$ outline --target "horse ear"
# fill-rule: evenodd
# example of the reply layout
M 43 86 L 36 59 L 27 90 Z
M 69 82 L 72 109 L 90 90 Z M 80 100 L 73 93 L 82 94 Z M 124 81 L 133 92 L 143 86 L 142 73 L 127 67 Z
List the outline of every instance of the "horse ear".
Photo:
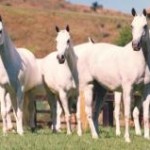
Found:
M 133 16 L 136 16 L 137 15 L 135 9 L 133 7 L 131 11 Z
M 70 28 L 68 24 L 66 27 L 66 29 L 69 33 L 70 29 Z
M 0 20 L 2 23 L 2 18 L 0 14 Z
M 55 26 L 56 32 L 59 32 L 59 27 L 57 26 Z
M 143 15 L 146 16 L 147 16 L 147 13 L 145 9 L 143 9 Z

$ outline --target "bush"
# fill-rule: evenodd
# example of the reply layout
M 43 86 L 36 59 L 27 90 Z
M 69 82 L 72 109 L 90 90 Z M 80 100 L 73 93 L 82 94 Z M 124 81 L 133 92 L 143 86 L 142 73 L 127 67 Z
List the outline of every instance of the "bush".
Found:
M 122 28 L 121 29 L 119 35 L 119 37 L 115 43 L 120 46 L 124 46 L 131 41 L 132 37 L 131 30 L 131 28 L 126 26 Z

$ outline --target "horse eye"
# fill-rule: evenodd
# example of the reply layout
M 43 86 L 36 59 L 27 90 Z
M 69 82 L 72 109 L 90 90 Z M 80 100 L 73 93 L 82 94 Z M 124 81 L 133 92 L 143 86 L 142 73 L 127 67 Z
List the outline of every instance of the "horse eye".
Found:
M 0 30 L 0 35 L 2 32 L 2 30 Z
M 133 29 L 133 26 L 131 24 L 131 29 Z
M 71 43 L 70 42 L 70 40 L 67 40 L 67 44 Z

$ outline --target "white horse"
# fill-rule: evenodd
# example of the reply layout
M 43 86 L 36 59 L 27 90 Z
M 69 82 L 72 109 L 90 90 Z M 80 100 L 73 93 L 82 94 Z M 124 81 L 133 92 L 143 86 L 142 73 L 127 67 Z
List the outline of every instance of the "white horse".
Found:
M 114 115 L 116 126 L 116 135 L 119 136 L 120 136 L 121 132 L 120 127 L 120 122 L 119 118 L 120 114 L 120 108 L 122 97 L 122 93 L 119 91 L 115 91 L 114 94 Z M 136 135 L 140 135 L 142 134 L 139 120 L 139 116 L 140 112 L 139 111 L 141 107 L 142 101 L 141 97 L 139 100 L 139 98 L 135 100 L 135 98 L 132 105 L 132 108 L 134 108 L 133 111 L 133 118 L 135 127 L 135 131 Z M 96 43 L 95 42 L 92 38 L 89 38 L 89 42 L 92 44 Z M 95 111 L 97 111 L 96 109 Z M 126 49 L 126 46 L 125 47 Z M 134 99 L 134 96 L 133 97 Z
M 84 92 L 87 116 L 93 138 L 98 138 L 97 127 L 98 129 L 98 120 L 94 123 L 92 118 L 98 118 L 99 113 L 96 113 L 95 116 L 92 116 L 92 102 L 93 90 L 94 86 L 98 81 L 99 85 L 99 88 L 101 96 L 99 99 L 101 103 L 106 92 L 106 88 L 111 90 L 115 90 L 119 87 L 122 87 L 123 93 L 123 97 L 125 109 L 125 140 L 130 143 L 129 130 L 129 124 L 130 108 L 131 96 L 133 85 L 141 83 L 144 79 L 146 64 L 145 57 L 142 50 L 140 51 L 134 51 L 132 48 L 132 44 L 130 43 L 124 48 L 110 44 L 102 43 L 98 44 L 90 44 L 86 43 L 74 47 L 74 49 L 69 49 L 70 45 L 70 38 L 69 31 L 67 28 L 60 33 L 62 42 L 57 48 L 58 52 L 58 58 L 60 62 L 64 62 L 66 58 L 69 66 L 73 73 L 74 78 L 79 87 L 79 91 L 83 90 Z M 100 103 L 96 102 L 96 106 L 99 108 Z
M 31 89 L 33 90 L 26 91 L 26 93 L 27 99 L 25 99 L 24 106 L 25 115 L 24 113 L 25 120 L 29 123 L 31 128 L 34 129 L 35 127 L 34 116 L 35 110 L 33 100 L 37 94 L 47 94 L 48 96 L 48 100 L 50 107 L 52 119 L 52 123 L 53 131 L 59 131 L 60 127 L 60 117 L 61 109 L 60 105 L 58 101 L 60 101 L 62 105 L 65 112 L 67 127 L 67 134 L 71 134 L 70 119 L 70 114 L 68 108 L 68 99 L 71 97 L 75 98 L 76 96 L 76 86 L 71 73 L 68 67 L 67 63 L 61 64 L 58 63 L 56 56 L 57 52 L 53 52 L 41 59 L 36 59 L 37 70 L 35 71 L 36 75 L 41 76 L 40 80 L 36 80 L 39 82 Z M 5 129 L 8 124 L 8 121 L 7 124 L 3 124 Z M 9 114 L 5 115 L 10 118 Z M 11 103 L 8 104 L 10 104 L 10 108 L 9 109 L 11 108 Z M 6 109 L 4 106 L 4 110 L 6 111 Z M 43 83 L 43 79 L 44 81 L 44 86 Z
M 144 92 L 143 111 L 144 129 L 144 137 L 148 139 L 150 138 L 149 133 L 149 113 L 150 95 L 149 96 L 150 88 L 150 82 L 149 84 L 150 78 L 150 37 L 148 25 L 146 17 L 147 15 L 147 13 L 145 9 L 143 10 L 143 14 L 141 15 L 137 15 L 135 10 L 133 8 L 132 10 L 132 14 L 134 17 L 134 18 L 131 25 L 132 27 L 132 37 L 133 35 L 132 43 L 133 49 L 137 51 L 140 51 L 141 47 L 144 50 L 143 53 L 145 57 L 145 60 L 147 64 L 147 67 L 145 71 L 145 85 Z
M 23 134 L 22 117 L 22 111 L 24 95 L 25 91 L 27 91 L 33 88 L 38 82 L 38 81 L 41 77 L 35 74 L 37 72 L 37 68 L 36 61 L 34 56 L 31 52 L 24 48 L 16 49 L 11 40 L 4 27 L 1 16 L 0 19 L 0 53 L 1 57 L 0 62 L 1 69 L 0 74 L 0 84 L 1 86 L 4 90 L 3 99 L 1 99 L 1 103 L 3 104 L 2 108 L 5 108 L 7 102 L 6 97 L 6 96 L 9 92 L 13 108 L 17 123 L 17 132 L 21 135 Z M 6 121 L 7 112 L 5 111 L 2 115 L 3 123 L 7 122 Z M 33 74 L 34 78 L 31 76 Z
M 57 54 L 56 52 L 52 52 L 52 53 L 45 57 L 40 60 L 42 73 L 44 79 L 44 83 L 46 88 L 47 93 L 49 97 L 47 98 L 51 99 L 50 98 L 54 100 L 56 99 L 60 101 L 64 110 L 67 127 L 67 134 L 71 134 L 70 119 L 70 115 L 68 107 L 68 101 L 70 97 L 74 97 L 76 94 L 76 85 L 72 76 L 70 69 L 68 69 L 68 65 L 67 63 L 61 64 L 57 61 Z M 60 107 L 57 102 L 57 109 L 58 109 L 57 113 L 59 113 Z M 57 123 L 56 130 L 59 129 L 59 125 Z M 53 119 L 55 119 L 57 114 L 55 114 Z
M 56 128 L 59 132 L 61 129 L 61 116 L 63 112 L 63 108 L 58 104 L 57 109 L 57 114 L 56 119 L 57 117 L 56 121 L 57 119 L 56 124 Z M 89 37 L 88 40 L 89 44 L 91 44 L 95 43 L 93 39 Z M 73 96 L 72 99 L 69 100 L 75 103 L 76 103 L 78 101 L 73 99 L 75 98 Z M 73 48 L 71 44 L 68 48 L 73 50 Z M 56 27 L 57 28 L 57 32 L 59 33 L 59 29 L 60 28 Z M 71 106 L 69 104 L 69 106 L 71 110 Z M 69 37 L 68 40 L 71 40 Z M 68 27 L 67 26 L 67 28 L 68 28 Z M 69 42 L 69 44 L 70 44 L 70 43 Z M 75 101 L 76 101 L 76 102 L 75 102 Z

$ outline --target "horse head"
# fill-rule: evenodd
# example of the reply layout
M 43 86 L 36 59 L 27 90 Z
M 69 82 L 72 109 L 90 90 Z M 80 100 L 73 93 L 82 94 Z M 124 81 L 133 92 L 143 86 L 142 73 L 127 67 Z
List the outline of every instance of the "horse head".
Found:
M 133 7 L 132 11 L 131 11 L 133 16 L 134 16 L 133 20 L 131 24 L 132 30 L 132 46 L 135 51 L 139 51 L 140 50 L 142 46 L 142 42 L 144 42 L 147 36 L 148 30 L 148 26 L 146 17 L 147 15 L 147 13 L 145 9 L 143 9 L 143 13 L 141 15 L 137 15 L 137 14 L 134 8 Z
M 56 26 L 57 35 L 56 40 L 57 44 L 56 42 L 57 54 L 57 58 L 60 64 L 64 63 L 66 58 L 66 53 L 70 46 L 70 37 L 71 39 L 70 35 L 69 31 L 70 31 L 69 27 L 67 24 L 66 29 L 62 30 L 59 30 L 59 27 Z

